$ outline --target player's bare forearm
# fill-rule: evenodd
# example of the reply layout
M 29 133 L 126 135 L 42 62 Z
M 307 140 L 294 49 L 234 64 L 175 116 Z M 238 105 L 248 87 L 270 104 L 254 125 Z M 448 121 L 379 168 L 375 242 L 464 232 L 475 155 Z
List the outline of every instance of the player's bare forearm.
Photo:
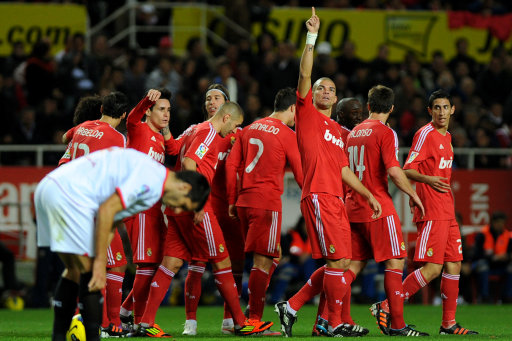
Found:
M 412 196 L 415 192 L 411 185 L 409 180 L 402 169 L 400 167 L 396 166 L 388 169 L 387 171 L 391 179 L 396 186 L 403 192 L 410 196 Z
M 182 163 L 182 166 L 183 170 L 197 171 L 197 163 L 192 159 L 188 157 L 185 157 Z
M 417 182 L 425 183 L 437 191 L 443 193 L 449 192 L 451 189 L 450 184 L 446 182 L 448 179 L 443 177 L 437 176 L 432 176 L 421 174 L 417 170 L 413 169 L 403 170 L 408 178 Z
M 342 179 L 344 183 L 345 183 L 355 191 L 366 199 L 368 200 L 372 195 L 370 191 L 364 186 L 358 178 L 352 171 L 349 167 L 345 166 L 342 170 Z
M 314 40 L 312 44 L 306 42 L 305 48 L 304 48 L 300 63 L 300 67 L 298 85 L 298 91 L 301 97 L 305 97 L 311 87 L 311 78 L 314 56 Z M 315 12 L 315 8 L 312 6 L 312 15 L 309 20 L 305 23 L 308 30 L 308 34 L 317 34 L 320 26 L 320 20 Z
M 93 276 L 88 286 L 90 291 L 94 291 L 101 290 L 105 285 L 105 272 L 107 261 L 107 249 L 111 241 L 112 229 L 114 222 L 114 218 L 115 214 L 123 209 L 121 199 L 116 192 L 100 205 L 98 211 L 95 232 L 95 256 L 93 266 Z

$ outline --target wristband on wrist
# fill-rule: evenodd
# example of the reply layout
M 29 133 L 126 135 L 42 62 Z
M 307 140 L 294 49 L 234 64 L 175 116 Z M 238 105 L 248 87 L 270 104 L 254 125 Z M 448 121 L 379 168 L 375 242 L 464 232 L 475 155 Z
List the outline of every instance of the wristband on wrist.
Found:
M 306 45 L 313 45 L 314 47 L 318 34 L 319 33 L 313 33 L 307 32 Z

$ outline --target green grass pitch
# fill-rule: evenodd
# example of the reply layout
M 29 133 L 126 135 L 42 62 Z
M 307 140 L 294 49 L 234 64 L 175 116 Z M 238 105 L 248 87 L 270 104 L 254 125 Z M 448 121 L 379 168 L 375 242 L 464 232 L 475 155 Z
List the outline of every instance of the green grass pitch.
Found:
M 464 326 L 479 331 L 481 335 L 469 336 L 439 336 L 438 331 L 441 318 L 441 306 L 406 305 L 405 310 L 406 323 L 413 324 L 420 330 L 431 334 L 429 340 L 452 340 L 457 338 L 475 340 L 512 340 L 512 305 L 464 305 L 458 307 L 457 320 Z M 11 311 L 3 309 L 0 312 L 0 340 L 4 341 L 19 340 L 50 340 L 52 320 L 52 311 L 48 309 L 35 310 Z M 170 333 L 178 339 L 193 339 L 218 340 L 241 339 L 231 336 L 220 335 L 220 327 L 222 320 L 222 307 L 218 307 L 200 307 L 198 313 L 198 335 L 194 337 L 185 337 L 181 335 L 185 317 L 184 312 L 184 307 L 161 307 L 158 313 L 157 321 L 164 330 Z M 317 339 L 310 336 L 313 322 L 316 311 L 316 307 L 307 304 L 298 314 L 298 320 L 293 329 L 294 339 L 298 340 L 307 339 Z M 387 337 L 381 334 L 366 305 L 352 305 L 352 316 L 358 323 L 370 329 L 370 334 L 362 339 L 366 340 L 382 340 Z M 272 306 L 266 306 L 264 319 L 272 321 L 276 324 L 272 329 L 279 330 L 280 324 Z

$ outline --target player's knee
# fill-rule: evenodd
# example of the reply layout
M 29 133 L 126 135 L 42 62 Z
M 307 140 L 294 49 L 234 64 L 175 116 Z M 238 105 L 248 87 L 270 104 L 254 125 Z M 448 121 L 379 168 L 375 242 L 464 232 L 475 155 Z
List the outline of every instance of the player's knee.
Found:
M 172 257 L 167 257 L 167 256 L 163 258 L 162 265 L 174 273 L 176 273 L 179 271 L 183 264 L 183 260 L 178 258 Z
M 80 271 L 78 268 L 74 267 L 66 267 L 62 275 L 62 277 L 72 281 L 76 283 L 79 283 L 80 281 Z

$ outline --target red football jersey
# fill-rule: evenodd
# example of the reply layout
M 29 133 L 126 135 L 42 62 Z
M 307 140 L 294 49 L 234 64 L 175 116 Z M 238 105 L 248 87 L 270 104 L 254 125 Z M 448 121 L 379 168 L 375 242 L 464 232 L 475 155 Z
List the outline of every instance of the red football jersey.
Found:
M 154 132 L 146 123 L 141 121 L 145 114 L 146 110 L 150 108 L 154 103 L 148 97 L 144 97 L 130 113 L 127 118 L 126 127 L 127 125 L 128 141 L 127 146 L 147 154 L 157 161 L 163 164 L 165 160 L 165 148 L 164 139 L 160 132 Z
M 223 138 L 219 136 L 220 137 L 219 142 L 217 146 L 218 160 L 216 169 L 214 177 L 211 186 L 211 195 L 212 199 L 219 203 L 221 202 L 226 203 L 222 206 L 227 206 L 227 202 L 226 181 L 226 162 L 236 140 L 240 137 L 241 129 L 239 128 L 235 134 L 230 134 Z
M 241 168 L 241 188 L 236 201 L 237 206 L 263 209 L 282 212 L 281 196 L 283 192 L 283 179 L 287 160 L 298 183 L 302 188 L 303 178 L 295 132 L 279 120 L 274 118 L 262 118 L 243 129 L 240 139 L 235 143 L 227 162 L 228 204 L 234 204 L 236 195 L 236 178 L 237 170 Z
M 70 129 L 66 133 L 66 138 L 70 140 L 66 153 L 59 162 L 60 165 L 66 162 L 99 150 L 115 146 L 124 148 L 126 145 L 126 141 L 125 137 L 108 123 L 97 120 L 92 121 L 86 121 Z M 67 154 L 69 150 L 69 156 Z
M 341 129 L 338 123 L 317 111 L 312 102 L 312 92 L 311 88 L 305 98 L 301 98 L 298 92 L 297 93 L 296 127 L 298 147 L 299 148 L 304 179 L 302 191 L 302 199 L 312 193 L 328 193 L 339 197 L 343 197 L 342 179 L 342 168 L 348 165 L 348 161 L 343 149 L 343 145 Z
M 148 97 L 144 97 L 130 113 L 127 118 L 126 124 L 128 137 L 127 146 L 147 154 L 157 161 L 163 164 L 165 160 L 165 145 L 163 136 L 158 132 L 154 132 L 146 123 L 141 121 L 145 114 L 146 110 L 150 108 L 154 103 Z M 153 215 L 157 215 L 161 214 L 161 203 L 157 202 L 152 208 L 142 213 Z
M 352 131 L 344 126 L 341 126 L 341 138 L 343 142 L 344 146 L 344 150 L 347 157 L 348 159 L 348 153 L 346 149 L 347 142 L 348 136 L 350 133 Z M 343 191 L 344 197 L 343 199 L 345 200 L 347 194 L 350 187 L 344 183 L 343 184 Z
M 414 169 L 422 174 L 432 176 L 439 176 L 447 178 L 446 182 L 450 184 L 451 172 L 452 174 L 453 150 L 451 143 L 451 136 L 448 131 L 445 136 L 438 132 L 431 123 L 429 123 L 417 131 L 414 137 L 412 147 L 407 158 L 404 169 Z M 453 196 L 451 191 L 444 193 L 438 192 L 428 185 L 423 183 L 416 183 L 416 190 L 425 208 L 425 216 L 421 219 L 421 212 L 415 207 L 414 221 L 443 220 L 455 219 L 454 204 Z
M 367 119 L 355 127 L 349 134 L 346 149 L 348 153 L 349 163 L 351 169 L 363 184 L 366 188 L 370 189 L 375 198 L 381 204 L 382 210 L 381 218 L 396 214 L 391 196 L 388 191 L 388 177 L 387 170 L 392 167 L 400 167 L 398 159 L 398 140 L 395 132 L 379 120 Z M 368 222 L 373 221 L 372 216 L 373 212 L 368 204 L 366 199 L 349 187 L 345 203 L 348 217 L 350 222 Z
M 344 146 L 346 146 L 348 137 L 351 131 L 351 130 L 347 128 L 344 126 L 340 126 L 341 128 L 341 138 L 343 142 Z M 346 149 L 345 147 L 345 152 L 347 152 Z
M 218 157 L 218 153 L 217 148 L 221 138 L 210 122 L 206 121 L 190 127 L 180 136 L 181 149 L 175 168 L 178 171 L 182 170 L 182 163 L 185 157 L 190 158 L 196 162 L 198 172 L 205 176 L 211 186 L 215 174 Z M 211 211 L 211 201 L 209 198 L 204 208 L 205 211 Z M 168 215 L 175 215 L 173 211 L 166 207 L 165 214 Z

